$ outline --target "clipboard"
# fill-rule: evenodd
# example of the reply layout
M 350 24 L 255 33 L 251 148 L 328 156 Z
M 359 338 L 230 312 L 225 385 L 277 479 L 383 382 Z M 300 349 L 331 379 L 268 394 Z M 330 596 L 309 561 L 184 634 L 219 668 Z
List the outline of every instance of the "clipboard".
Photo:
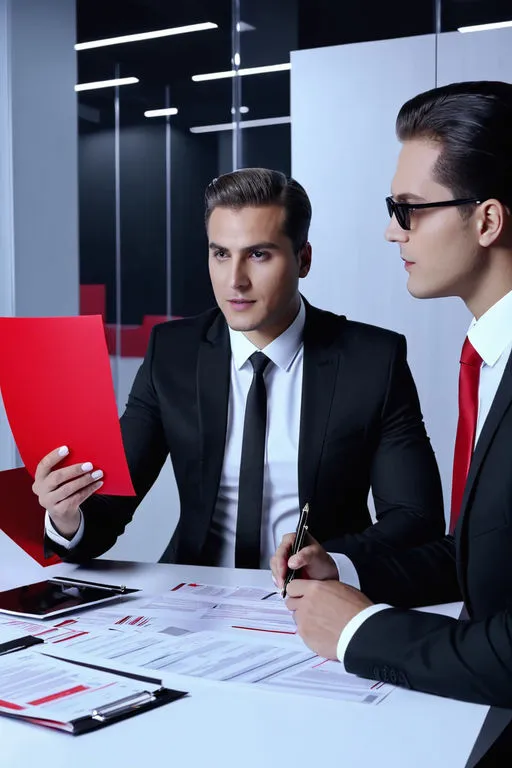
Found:
M 136 715 L 159 707 L 185 697 L 189 693 L 168 688 L 162 685 L 161 679 L 108 669 L 104 666 L 72 661 L 31 651 L 32 647 L 45 641 L 31 636 L 25 636 L 6 642 L 0 643 L 0 676 L 2 671 L 4 658 L 9 658 L 11 669 L 17 665 L 20 671 L 27 666 L 27 658 L 33 663 L 37 660 L 41 665 L 65 675 L 66 671 L 71 669 L 78 683 L 82 667 L 83 685 L 76 685 L 76 693 L 83 695 L 79 689 L 87 690 L 87 674 L 92 673 L 98 683 L 98 676 L 103 677 L 110 684 L 127 680 L 136 681 L 141 685 L 135 685 L 128 696 L 115 697 L 110 701 L 104 701 L 96 707 L 91 707 L 86 713 L 71 719 L 57 719 L 45 699 L 27 702 L 18 700 L 12 701 L 0 699 L 0 715 L 28 723 L 48 727 L 74 735 L 80 735 L 115 723 Z M 65 691 L 60 693 L 48 694 L 46 700 L 58 699 L 73 692 Z M 35 713 L 37 705 L 45 704 L 39 712 Z

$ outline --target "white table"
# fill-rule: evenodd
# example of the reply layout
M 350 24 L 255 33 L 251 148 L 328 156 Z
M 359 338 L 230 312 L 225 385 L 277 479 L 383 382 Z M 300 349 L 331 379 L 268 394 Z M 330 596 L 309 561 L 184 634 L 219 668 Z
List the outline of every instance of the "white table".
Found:
M 92 733 L 76 737 L 0 717 L 0 762 L 3 768 L 27 768 L 38 763 L 56 768 L 110 768 L 157 765 L 197 768 L 205 766 L 228 768 L 255 768 L 279 766 L 294 768 L 330 767 L 340 765 L 344 768 L 374 766 L 378 768 L 430 768 L 434 766 L 460 768 L 465 766 L 489 708 L 398 689 L 378 706 L 373 706 L 257 690 L 252 687 L 206 681 L 167 674 L 162 678 L 167 686 L 191 692 L 187 698 Z M 24 563 L 7 571 L 2 569 L 2 588 L 29 582 L 42 576 L 73 573 L 78 577 L 142 588 L 149 593 L 160 592 L 180 581 L 198 581 L 211 584 L 272 586 L 269 572 L 199 567 L 113 562 L 98 560 L 85 567 L 63 564 L 44 569 Z

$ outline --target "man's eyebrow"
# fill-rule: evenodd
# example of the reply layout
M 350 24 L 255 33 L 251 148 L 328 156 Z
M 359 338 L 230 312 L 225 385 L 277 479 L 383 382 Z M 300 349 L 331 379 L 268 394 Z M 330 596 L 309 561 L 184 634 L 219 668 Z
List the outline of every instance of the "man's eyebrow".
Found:
M 393 199 L 397 202 L 415 202 L 420 203 L 427 202 L 425 198 L 411 193 L 399 193 L 401 194 L 394 195 L 392 194 Z
M 249 252 L 257 250 L 277 250 L 281 247 L 279 245 L 273 242 L 269 241 L 265 241 L 245 246 L 241 249 L 245 252 Z M 212 241 L 209 244 L 209 250 L 221 250 L 229 253 L 229 249 Z
M 264 241 L 247 246 L 241 249 L 248 252 L 250 251 L 267 249 L 265 250 L 277 250 L 281 247 L 279 245 L 273 242 L 269 241 Z

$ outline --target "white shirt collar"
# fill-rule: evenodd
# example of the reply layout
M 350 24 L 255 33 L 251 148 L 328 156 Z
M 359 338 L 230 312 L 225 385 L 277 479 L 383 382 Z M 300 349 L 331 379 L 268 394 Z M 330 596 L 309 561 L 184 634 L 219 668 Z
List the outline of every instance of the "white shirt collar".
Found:
M 301 296 L 299 312 L 293 322 L 284 332 L 260 351 L 241 331 L 236 331 L 228 327 L 232 354 L 235 365 L 238 370 L 242 368 L 254 352 L 261 351 L 265 353 L 275 365 L 285 371 L 289 369 L 301 346 L 306 314 L 304 303 Z
M 512 290 L 483 314 L 478 320 L 473 319 L 467 334 L 472 345 L 482 358 L 486 365 L 493 367 L 512 341 Z

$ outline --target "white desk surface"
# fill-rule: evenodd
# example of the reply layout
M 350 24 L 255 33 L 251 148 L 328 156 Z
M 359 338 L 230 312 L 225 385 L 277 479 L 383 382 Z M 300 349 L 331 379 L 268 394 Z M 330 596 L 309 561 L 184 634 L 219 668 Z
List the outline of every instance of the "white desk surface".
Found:
M 76 737 L 0 717 L 0 763 L 3 768 L 25 768 L 39 764 L 59 768 L 112 768 L 156 765 L 197 768 L 205 766 L 228 768 L 255 768 L 279 766 L 294 768 L 330 767 L 419 768 L 464 768 L 489 708 L 398 689 L 378 706 L 295 696 L 283 693 L 267 692 L 228 683 L 217 683 L 167 674 L 163 679 L 165 684 L 192 693 L 187 698 L 94 732 Z M 74 574 L 78 577 L 142 588 L 148 592 L 159 592 L 181 581 L 198 581 L 211 584 L 272 586 L 269 572 L 183 566 L 96 561 L 87 567 L 63 564 L 44 569 L 23 559 L 8 568 L 4 559 L 0 571 L 0 588 L 6 588 L 56 574 Z

